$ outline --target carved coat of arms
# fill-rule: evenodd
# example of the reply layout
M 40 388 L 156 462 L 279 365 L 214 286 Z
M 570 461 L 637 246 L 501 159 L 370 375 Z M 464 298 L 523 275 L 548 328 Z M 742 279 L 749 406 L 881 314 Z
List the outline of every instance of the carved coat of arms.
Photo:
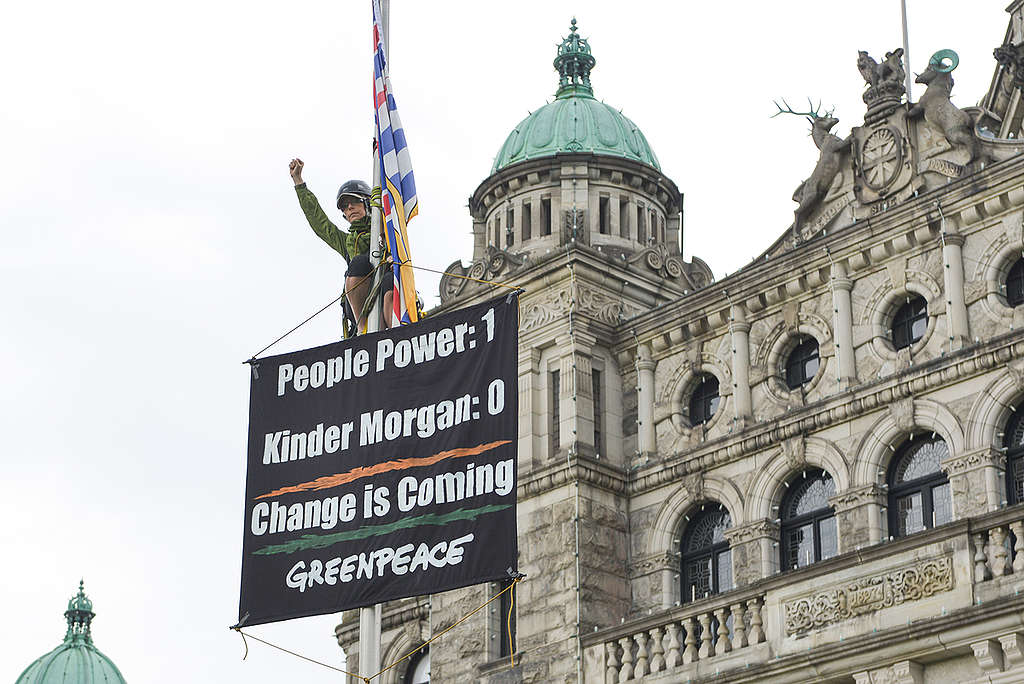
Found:
M 909 184 L 913 176 L 913 172 L 905 111 L 897 108 L 887 116 L 871 125 L 853 128 L 854 151 L 855 191 L 861 204 L 869 204 L 897 194 Z

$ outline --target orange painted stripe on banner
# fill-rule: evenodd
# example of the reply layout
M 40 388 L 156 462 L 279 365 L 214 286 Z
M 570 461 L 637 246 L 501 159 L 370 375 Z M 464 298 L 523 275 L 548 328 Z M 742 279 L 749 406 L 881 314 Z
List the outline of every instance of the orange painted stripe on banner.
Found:
M 511 442 L 511 440 L 502 440 L 471 447 L 462 447 L 446 451 L 427 457 L 416 457 L 383 462 L 367 467 L 358 467 L 344 473 L 321 477 L 311 481 L 281 488 L 253 498 L 255 500 L 304 491 L 316 491 L 336 487 L 363 478 L 387 472 L 431 465 L 444 460 L 477 455 Z

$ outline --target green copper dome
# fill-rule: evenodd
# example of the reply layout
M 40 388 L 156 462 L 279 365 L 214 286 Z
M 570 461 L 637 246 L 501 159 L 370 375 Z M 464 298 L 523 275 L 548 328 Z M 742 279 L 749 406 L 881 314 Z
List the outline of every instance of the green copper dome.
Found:
M 558 90 L 554 101 L 533 112 L 516 126 L 500 149 L 492 169 L 492 173 L 512 164 L 526 160 L 552 156 L 562 152 L 585 152 L 620 157 L 644 163 L 660 170 L 660 166 L 645 137 L 636 125 L 618 110 L 595 99 L 590 81 L 590 72 L 596 61 L 592 55 L 588 41 L 578 36 L 574 17 L 569 35 L 559 46 L 554 65 L 560 76 Z
M 113 662 L 92 644 L 91 621 L 94 616 L 91 600 L 84 594 L 84 583 L 80 583 L 78 594 L 70 600 L 65 615 L 68 627 L 63 643 L 28 666 L 16 681 L 16 684 L 125 684 L 125 680 Z

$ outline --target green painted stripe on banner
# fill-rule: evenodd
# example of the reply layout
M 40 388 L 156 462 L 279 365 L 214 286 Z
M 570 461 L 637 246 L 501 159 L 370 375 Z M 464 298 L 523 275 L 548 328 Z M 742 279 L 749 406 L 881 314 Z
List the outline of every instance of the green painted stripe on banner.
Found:
M 367 526 L 344 532 L 326 535 L 305 535 L 289 542 L 264 547 L 253 552 L 254 555 L 269 555 L 283 553 L 291 553 L 303 550 L 325 548 L 341 542 L 372 537 L 391 533 L 398 530 L 428 525 L 437 526 L 460 520 L 471 520 L 483 515 L 508 509 L 512 505 L 488 505 L 475 509 L 466 509 L 462 508 L 443 514 L 429 514 L 403 519 L 383 525 Z

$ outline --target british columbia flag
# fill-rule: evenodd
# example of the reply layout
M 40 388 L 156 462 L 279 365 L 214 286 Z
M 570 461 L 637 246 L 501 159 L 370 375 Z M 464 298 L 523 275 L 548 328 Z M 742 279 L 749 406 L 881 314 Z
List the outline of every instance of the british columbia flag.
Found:
M 407 234 L 407 223 L 417 214 L 418 206 L 414 177 L 405 134 L 398 113 L 388 73 L 380 1 L 372 0 L 373 13 L 374 67 L 374 92 L 377 162 L 380 167 L 381 193 L 386 239 L 393 264 L 394 278 L 394 291 L 391 326 L 417 321 L 416 293 Z

